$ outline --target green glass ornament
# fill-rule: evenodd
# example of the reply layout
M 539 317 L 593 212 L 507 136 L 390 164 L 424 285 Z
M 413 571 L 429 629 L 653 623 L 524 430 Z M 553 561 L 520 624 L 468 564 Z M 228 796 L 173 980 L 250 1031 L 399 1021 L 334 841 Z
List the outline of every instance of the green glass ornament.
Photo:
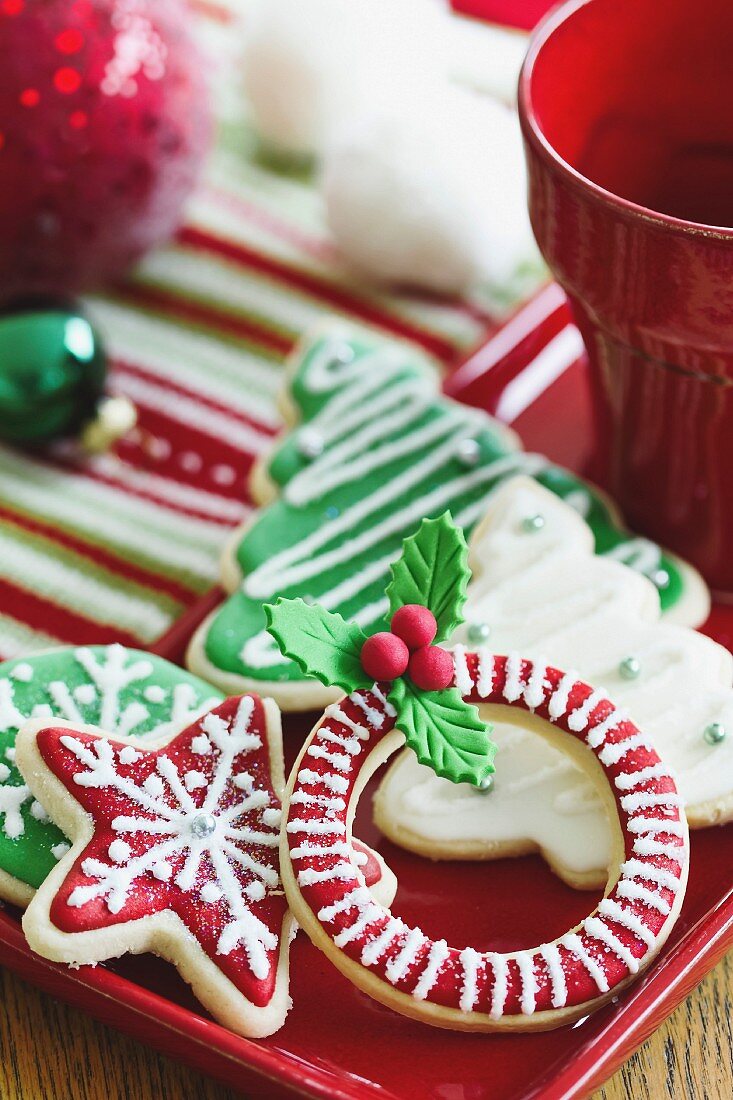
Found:
M 77 312 L 60 307 L 48 307 L 0 314 L 0 439 L 14 444 L 37 445 L 59 438 L 77 435 L 85 425 L 94 420 L 103 399 L 107 368 L 106 357 L 97 334 L 87 319 Z

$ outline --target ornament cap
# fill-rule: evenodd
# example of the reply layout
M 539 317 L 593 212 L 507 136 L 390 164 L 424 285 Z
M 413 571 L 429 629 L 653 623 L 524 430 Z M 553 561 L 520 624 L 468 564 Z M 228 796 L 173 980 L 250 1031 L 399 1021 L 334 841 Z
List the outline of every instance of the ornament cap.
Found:
M 137 423 L 137 412 L 135 407 L 125 396 L 103 397 L 97 407 L 95 418 L 86 424 L 81 433 L 80 441 L 82 449 L 88 454 L 98 454 L 109 450 L 114 443 L 128 433 Z

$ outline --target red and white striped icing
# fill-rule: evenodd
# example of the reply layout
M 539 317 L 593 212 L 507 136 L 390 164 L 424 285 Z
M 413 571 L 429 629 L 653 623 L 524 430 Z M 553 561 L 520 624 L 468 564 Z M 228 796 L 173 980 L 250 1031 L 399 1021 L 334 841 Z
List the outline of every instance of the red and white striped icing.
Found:
M 613 890 L 575 930 L 533 949 L 502 953 L 453 948 L 409 925 L 372 899 L 349 852 L 347 821 L 360 776 L 373 752 L 394 728 L 395 713 L 378 684 L 369 692 L 359 692 L 327 708 L 301 759 L 287 815 L 286 829 L 293 872 L 304 901 L 333 945 L 393 989 L 436 1006 L 495 1018 L 578 1007 L 607 993 L 637 973 L 667 935 L 685 885 L 689 850 L 686 820 L 672 776 L 644 736 L 607 697 L 570 674 L 516 656 L 496 656 L 484 649 L 475 654 L 458 651 L 455 684 L 469 701 L 508 705 L 533 712 L 587 745 L 599 761 L 613 792 L 624 842 L 624 855 Z

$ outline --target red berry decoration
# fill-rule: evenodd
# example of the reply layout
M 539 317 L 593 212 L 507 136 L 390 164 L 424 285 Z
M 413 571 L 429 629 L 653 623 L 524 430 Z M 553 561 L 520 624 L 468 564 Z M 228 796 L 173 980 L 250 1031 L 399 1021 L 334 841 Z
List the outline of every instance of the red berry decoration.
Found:
M 422 690 L 429 691 L 439 691 L 448 688 L 452 683 L 454 675 L 454 667 L 452 655 L 446 650 L 439 646 L 427 645 L 413 652 L 410 658 L 408 668 L 409 677 L 416 686 Z
M 209 142 L 211 127 L 202 62 L 194 43 L 190 13 L 180 0 L 0 0 L 0 299 L 5 302 L 28 295 L 67 296 L 116 278 L 153 246 L 168 238 L 178 225 L 183 202 L 190 193 Z
M 392 632 L 402 639 L 411 651 L 417 650 L 432 643 L 437 633 L 437 624 L 434 614 L 426 607 L 414 604 L 403 606 L 396 611 L 391 620 L 391 626 Z
M 404 675 L 407 669 L 410 657 L 408 649 L 404 642 L 394 634 L 387 632 L 380 632 L 373 635 L 366 640 L 361 649 L 361 663 L 365 672 L 376 681 L 392 681 Z

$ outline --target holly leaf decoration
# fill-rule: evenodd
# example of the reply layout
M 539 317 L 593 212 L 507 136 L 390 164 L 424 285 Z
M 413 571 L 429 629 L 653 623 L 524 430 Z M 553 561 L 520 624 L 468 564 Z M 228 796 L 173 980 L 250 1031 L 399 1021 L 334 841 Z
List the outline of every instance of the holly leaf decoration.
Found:
M 435 617 L 438 625 L 436 641 L 446 640 L 463 620 L 462 611 L 466 598 L 466 590 L 470 575 L 467 545 L 462 529 L 455 524 L 449 512 L 436 519 L 423 520 L 416 534 L 405 539 L 401 557 L 391 566 L 392 579 L 387 589 L 391 615 L 406 604 L 418 604 L 428 607 Z
M 422 691 L 408 680 L 404 679 L 395 682 L 388 698 L 397 711 L 396 726 L 404 733 L 407 745 L 415 752 L 419 762 L 431 768 L 439 776 L 456 783 L 468 782 L 479 787 L 495 771 L 493 762 L 497 747 L 490 739 L 491 729 L 481 719 L 477 708 L 464 700 L 456 688 L 435 692 Z
M 342 616 L 329 612 L 319 605 L 312 605 L 301 599 L 280 598 L 273 604 L 264 606 L 268 629 L 284 656 L 296 661 L 303 671 L 328 686 L 338 686 L 348 693 L 361 688 L 370 687 L 372 682 L 365 673 L 361 665 L 360 655 L 366 636 L 358 626 L 345 620 Z

